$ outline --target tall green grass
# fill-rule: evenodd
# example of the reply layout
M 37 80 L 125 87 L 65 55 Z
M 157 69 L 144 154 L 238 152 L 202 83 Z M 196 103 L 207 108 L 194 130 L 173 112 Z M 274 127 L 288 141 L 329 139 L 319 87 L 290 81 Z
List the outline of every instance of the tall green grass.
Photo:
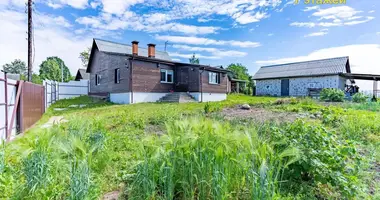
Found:
M 255 129 L 236 129 L 228 125 L 209 121 L 189 120 L 167 124 L 167 134 L 161 137 L 152 137 L 146 140 L 139 150 L 142 160 L 136 165 L 134 174 L 130 176 L 128 199 L 271 199 L 279 197 L 279 190 L 282 179 L 283 170 L 290 164 L 297 160 L 299 153 L 296 148 L 288 148 L 276 149 L 274 144 L 265 138 L 260 136 Z

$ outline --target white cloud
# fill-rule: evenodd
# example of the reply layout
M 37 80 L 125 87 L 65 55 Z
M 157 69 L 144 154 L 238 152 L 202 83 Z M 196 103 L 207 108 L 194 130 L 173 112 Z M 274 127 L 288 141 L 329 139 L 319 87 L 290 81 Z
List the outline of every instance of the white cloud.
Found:
M 103 7 L 104 12 L 105 12 L 118 15 L 122 15 L 129 7 L 139 3 L 143 3 L 145 1 L 143 0 L 101 0 Z
M 380 32 L 377 32 L 377 35 L 380 35 Z
M 275 34 L 271 33 L 267 35 L 270 37 L 274 35 Z
M 151 15 L 146 15 L 145 18 L 138 17 L 135 13 L 131 12 L 126 12 L 123 17 L 115 17 L 111 15 L 106 13 L 102 13 L 100 17 L 83 17 L 76 19 L 77 24 L 78 23 L 94 29 L 109 30 L 126 30 L 143 31 L 151 33 L 166 32 L 173 32 L 186 34 L 190 35 L 194 35 L 209 34 L 216 33 L 221 28 L 210 26 L 200 26 L 188 25 L 177 23 L 166 23 L 167 20 L 165 15 L 155 14 L 153 18 Z
M 311 14 L 318 19 L 316 20 L 322 22 L 312 22 L 314 21 L 306 22 L 294 22 L 290 24 L 291 26 L 304 27 L 308 27 L 310 28 L 318 26 L 323 27 L 346 26 L 350 26 L 368 22 L 375 18 L 371 16 L 360 16 L 356 15 L 363 12 L 362 11 L 358 11 L 351 7 L 347 6 L 336 6 L 324 9 L 320 9 L 318 6 L 308 7 L 303 11 L 318 10 Z
M 371 13 L 369 14 L 374 13 L 375 13 L 375 10 L 372 10 L 367 13 Z
M 176 45 L 172 45 L 172 47 L 178 49 L 191 52 L 208 52 L 212 54 L 212 56 L 219 57 L 219 58 L 228 57 L 244 57 L 248 54 L 245 52 L 238 51 L 232 50 L 226 50 L 215 48 L 197 47 L 185 45 L 180 45 L 174 44 Z
M 48 1 L 47 5 L 52 8 L 54 9 L 58 9 L 64 7 L 62 6 L 64 5 L 55 3 L 49 2 Z
M 314 32 L 306 35 L 303 37 L 310 37 L 323 36 L 329 33 L 328 32 L 326 29 L 324 29 L 318 32 Z
M 312 16 L 321 17 L 321 18 L 328 17 L 332 17 L 344 19 L 348 19 L 359 13 L 363 12 L 362 11 L 358 11 L 351 7 L 347 6 L 335 6 L 325 9 L 320 9 L 316 12 L 312 14 Z
M 368 17 L 364 20 L 360 20 L 347 22 L 343 23 L 346 25 L 357 25 L 358 24 L 365 23 L 374 19 L 374 17 Z
M 309 7 L 306 7 L 303 11 L 307 12 L 312 10 L 316 10 L 320 8 L 319 6 L 313 6 Z
M 238 23 L 243 24 L 247 24 L 255 22 L 259 22 L 261 20 L 265 18 L 267 18 L 270 16 L 267 13 L 263 12 L 256 12 L 255 14 L 247 12 L 245 13 L 238 13 L 233 16 L 233 17 Z
M 171 57 L 183 58 L 187 58 L 188 59 L 192 57 L 194 55 L 192 54 L 184 54 L 176 52 L 168 52 Z M 220 59 L 220 57 L 214 56 L 207 56 L 199 54 L 195 54 L 196 57 L 198 58 L 205 59 L 209 59 L 213 60 Z
M 85 9 L 88 5 L 88 0 L 47 0 L 49 1 L 45 1 L 46 5 L 55 9 L 61 8 L 66 5 L 70 6 L 77 9 Z M 43 2 L 42 0 L 41 2 Z
M 40 63 L 50 56 L 57 56 L 63 59 L 65 63 L 70 69 L 72 73 L 75 73 L 78 68 L 81 67 L 81 62 L 78 56 L 80 52 L 91 45 L 91 38 L 79 38 L 72 34 L 67 24 L 62 23 L 65 18 L 40 14 L 36 18 L 41 22 L 35 25 L 35 60 L 33 68 L 33 72 L 38 72 Z M 26 21 L 26 16 L 22 9 L 20 12 L 0 9 L 0 46 L 8 48 L 0 48 L 0 66 L 6 63 L 8 63 L 15 59 L 20 59 L 27 62 L 27 40 L 25 39 L 27 35 L 25 31 L 27 26 Z
M 380 66 L 380 57 L 377 55 L 380 55 L 380 44 L 362 44 L 360 45 L 351 45 L 336 47 L 322 49 L 314 51 L 307 55 L 295 57 L 284 58 L 272 60 L 267 60 L 257 61 L 256 64 L 261 65 L 267 65 L 288 63 L 328 58 L 344 56 L 349 56 L 351 68 L 353 73 L 380 74 L 380 68 L 375 66 Z M 357 81 L 362 89 L 368 90 L 372 90 L 372 82 L 366 81 Z
M 198 37 L 191 37 L 179 36 L 159 35 L 155 35 L 155 39 L 163 41 L 168 41 L 174 43 L 184 44 L 199 45 L 227 45 L 245 48 L 246 47 L 252 47 L 250 48 L 262 46 L 261 45 L 261 44 L 257 42 L 247 41 L 225 40 L 216 40 L 208 38 Z
M 311 28 L 316 26 L 316 23 L 310 22 L 294 22 L 289 25 L 293 26 L 302 27 L 307 27 Z

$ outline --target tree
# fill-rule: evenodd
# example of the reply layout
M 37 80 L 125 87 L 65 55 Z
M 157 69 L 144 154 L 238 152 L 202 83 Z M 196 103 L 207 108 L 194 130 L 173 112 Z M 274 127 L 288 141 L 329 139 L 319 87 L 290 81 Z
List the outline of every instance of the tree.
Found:
M 81 59 L 83 67 L 87 67 L 89 60 L 89 59 L 91 48 L 87 48 L 87 49 L 80 53 L 79 58 Z
M 250 89 L 254 90 L 255 86 L 255 84 L 252 78 L 253 77 L 249 75 L 248 70 L 246 67 L 239 63 L 232 63 L 226 68 L 229 70 L 233 72 L 233 78 L 243 80 L 247 80 L 248 82 L 247 86 L 248 90 L 249 91 L 245 91 L 246 94 L 251 94 L 252 92 Z M 241 92 L 244 89 L 242 85 L 241 86 Z
M 7 64 L 3 65 L 3 70 L 8 73 L 16 74 L 25 75 L 27 71 L 26 64 L 25 62 L 20 60 L 21 59 L 15 59 L 14 61 L 9 64 Z
M 199 64 L 200 62 L 199 63 L 199 58 L 196 58 L 195 54 L 193 54 L 191 58 L 189 60 L 190 63 L 193 64 Z
M 62 74 L 61 65 L 63 68 L 63 78 L 64 82 L 69 82 L 72 78 L 71 74 L 68 68 L 60 58 L 56 57 L 48 57 L 40 66 L 39 75 L 41 79 L 42 80 L 46 80 L 61 81 Z

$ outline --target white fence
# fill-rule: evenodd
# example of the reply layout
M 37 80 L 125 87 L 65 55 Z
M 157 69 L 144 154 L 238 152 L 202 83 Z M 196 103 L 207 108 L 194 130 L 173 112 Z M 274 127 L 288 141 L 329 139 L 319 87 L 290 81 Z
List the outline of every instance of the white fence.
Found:
M 6 139 L 6 123 L 7 123 L 9 127 L 11 123 L 12 114 L 14 110 L 17 90 L 16 84 L 17 82 L 16 80 L 8 79 L 6 80 L 5 76 L 3 72 L 0 72 L 0 142 Z M 12 129 L 11 133 L 11 137 L 14 137 L 16 135 L 17 127 L 17 117 L 15 117 L 14 120 Z
M 47 109 L 50 105 L 58 100 L 63 99 L 67 99 L 81 96 L 82 95 L 88 95 L 89 91 L 89 81 L 87 80 L 74 81 L 66 82 L 61 82 L 51 81 L 47 80 L 49 81 L 44 81 L 43 84 L 45 87 L 45 105 Z

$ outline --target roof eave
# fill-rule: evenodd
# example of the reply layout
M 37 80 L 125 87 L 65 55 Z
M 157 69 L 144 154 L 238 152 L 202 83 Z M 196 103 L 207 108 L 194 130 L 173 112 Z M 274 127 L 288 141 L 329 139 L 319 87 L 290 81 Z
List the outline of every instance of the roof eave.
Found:
M 256 80 L 260 80 L 277 79 L 284 79 L 295 78 L 312 77 L 317 77 L 330 76 L 334 76 L 338 75 L 339 76 L 343 76 L 344 73 L 329 73 L 325 74 L 320 74 L 306 75 L 292 76 L 276 77 L 270 77 L 258 78 L 254 77 L 251 79 Z

